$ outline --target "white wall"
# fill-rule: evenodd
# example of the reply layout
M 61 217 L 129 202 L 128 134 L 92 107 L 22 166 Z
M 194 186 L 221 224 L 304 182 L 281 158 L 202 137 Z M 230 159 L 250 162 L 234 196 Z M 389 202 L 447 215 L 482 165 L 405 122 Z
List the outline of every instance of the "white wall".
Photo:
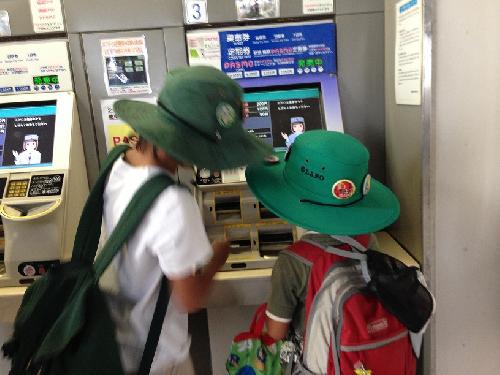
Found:
M 434 87 L 433 123 L 436 145 L 436 198 L 435 226 L 436 242 L 433 269 L 433 286 L 438 302 L 438 308 L 432 332 L 434 345 L 433 350 L 435 368 L 431 373 L 439 375 L 465 375 L 497 373 L 500 366 L 500 0 L 469 1 L 459 0 L 434 0 L 433 49 Z

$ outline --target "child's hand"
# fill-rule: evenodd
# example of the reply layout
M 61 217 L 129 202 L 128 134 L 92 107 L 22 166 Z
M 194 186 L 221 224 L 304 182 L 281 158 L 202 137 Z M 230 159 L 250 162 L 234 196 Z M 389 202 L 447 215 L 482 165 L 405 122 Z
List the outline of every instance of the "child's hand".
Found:
M 282 132 L 281 133 L 282 137 L 286 140 L 288 140 L 288 135 L 286 133 Z
M 13 155 L 17 160 L 18 156 L 18 152 L 14 150 L 12 152 Z
M 213 253 L 213 259 L 219 266 L 219 267 L 223 265 L 226 261 L 228 257 L 230 250 L 230 243 L 227 241 L 216 240 L 212 243 Z

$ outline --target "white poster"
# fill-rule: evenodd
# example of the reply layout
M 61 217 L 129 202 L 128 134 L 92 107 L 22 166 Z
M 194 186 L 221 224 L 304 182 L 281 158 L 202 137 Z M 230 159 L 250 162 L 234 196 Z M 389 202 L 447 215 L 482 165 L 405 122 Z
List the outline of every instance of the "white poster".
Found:
M 207 5 L 207 0 L 184 0 L 185 14 L 185 20 L 186 24 L 191 24 L 206 23 L 208 22 Z
M 69 91 L 73 90 L 70 68 L 67 44 L 65 41 L 38 41 L 40 42 L 16 43 L 0 43 L 0 95 L 6 95 L 39 92 L 46 92 Z
M 423 27 L 422 8 L 422 0 L 403 0 L 396 3 L 396 31 L 395 54 L 395 84 L 396 104 L 407 105 L 421 105 L 422 52 Z
M 303 14 L 309 15 L 312 14 L 318 14 L 333 13 L 333 0 L 303 0 Z
M 9 15 L 7 11 L 5 10 L 0 10 L 0 37 L 5 36 L 11 36 L 11 32 Z
M 145 36 L 140 37 L 107 39 L 101 40 L 101 46 L 104 68 L 104 79 L 107 91 L 109 96 L 150 94 L 152 92 L 150 82 L 148 68 L 148 57 Z
M 188 61 L 190 66 L 201 65 L 209 65 L 221 70 L 221 53 L 219 35 L 218 31 L 205 31 L 201 30 L 197 31 L 189 32 L 186 34 L 188 50 Z
M 61 0 L 30 0 L 30 4 L 32 17 L 33 27 L 35 33 L 42 33 L 64 31 L 64 23 L 61 5 Z
M 269 18 L 276 18 L 280 16 L 279 0 L 235 0 L 237 15 L 238 20 L 256 19 Z
M 106 147 L 108 152 L 114 147 L 119 144 L 125 144 L 123 143 L 134 145 L 138 138 L 138 134 L 125 122 L 117 117 L 112 106 L 118 99 L 106 99 L 101 101 L 101 105 L 102 117 L 106 142 Z M 152 104 L 156 104 L 156 97 L 151 97 L 149 98 L 131 98 L 134 100 L 146 102 Z

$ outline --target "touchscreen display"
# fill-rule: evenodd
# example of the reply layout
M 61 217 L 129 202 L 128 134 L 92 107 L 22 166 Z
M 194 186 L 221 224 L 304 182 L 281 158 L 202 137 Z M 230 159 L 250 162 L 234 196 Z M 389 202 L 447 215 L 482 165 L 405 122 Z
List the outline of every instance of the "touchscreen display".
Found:
M 11 168 L 25 168 L 35 166 L 51 166 L 53 159 L 53 153 L 56 113 L 56 101 L 46 101 L 42 102 L 8 103 L 0 105 L 0 169 Z
M 281 86 L 258 89 L 246 89 L 243 106 L 244 128 L 278 150 L 286 149 L 294 142 L 296 138 L 308 130 L 324 128 L 321 95 L 319 87 L 285 87 Z

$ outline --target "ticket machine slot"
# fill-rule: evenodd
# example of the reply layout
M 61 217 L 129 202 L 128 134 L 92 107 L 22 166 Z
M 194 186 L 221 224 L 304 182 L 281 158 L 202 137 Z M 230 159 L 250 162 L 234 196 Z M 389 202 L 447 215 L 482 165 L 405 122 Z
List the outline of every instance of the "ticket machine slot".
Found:
M 263 230 L 259 230 L 258 234 L 259 246 L 259 252 L 262 257 L 273 256 L 277 256 L 281 250 L 285 249 L 294 242 L 294 238 L 293 233 L 291 228 L 289 229 Z
M 261 203 L 259 201 L 259 214 L 261 219 L 275 219 L 279 217 L 277 216 L 271 211 Z
M 60 205 L 61 201 L 60 199 L 56 199 L 48 202 L 47 201 L 28 203 L 23 203 L 9 204 L 5 203 L 0 206 L 0 215 L 11 220 L 15 220 L 19 221 L 26 220 L 31 220 L 51 213 Z
M 215 203 L 214 207 L 215 213 L 215 218 L 217 222 L 236 221 L 241 221 L 242 216 L 241 214 L 241 210 L 240 195 L 219 195 L 215 197 Z
M 228 228 L 227 227 L 226 231 L 226 238 L 230 244 L 232 254 L 239 254 L 252 251 L 252 245 L 251 230 L 249 226 L 242 227 Z

